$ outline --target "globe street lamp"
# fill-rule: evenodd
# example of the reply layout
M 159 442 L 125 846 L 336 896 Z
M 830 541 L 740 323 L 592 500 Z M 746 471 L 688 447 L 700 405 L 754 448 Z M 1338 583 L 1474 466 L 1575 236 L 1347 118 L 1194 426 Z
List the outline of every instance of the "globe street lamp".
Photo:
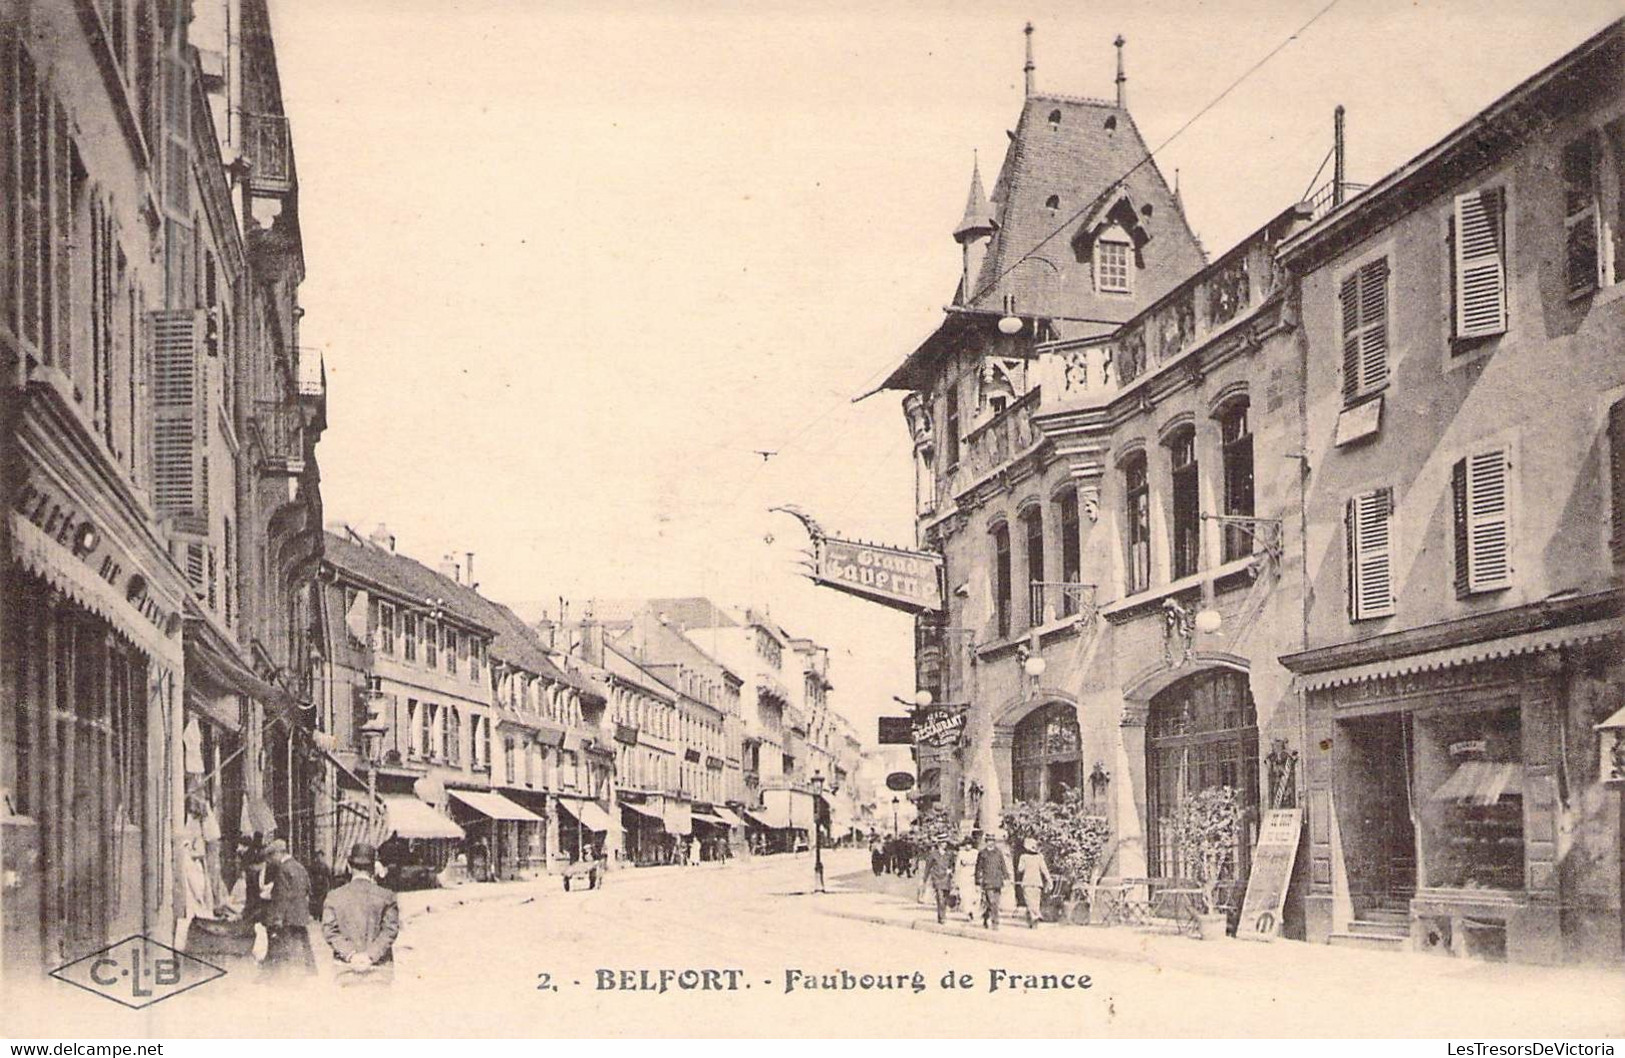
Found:
M 815 859 L 816 892 L 825 892 L 824 871 L 821 856 L 822 843 L 818 815 L 819 802 L 823 791 L 825 780 L 821 770 L 816 770 L 811 779 L 814 795 L 813 828 Z

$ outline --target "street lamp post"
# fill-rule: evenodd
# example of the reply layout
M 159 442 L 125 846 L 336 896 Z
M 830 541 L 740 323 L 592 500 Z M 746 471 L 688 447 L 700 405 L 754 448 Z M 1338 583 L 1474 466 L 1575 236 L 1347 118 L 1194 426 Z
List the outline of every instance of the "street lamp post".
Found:
M 894 836 L 899 833 L 898 813 L 900 802 L 900 797 L 895 795 L 892 800 L 894 819 Z
M 815 871 L 816 892 L 825 892 L 825 881 L 821 855 L 822 843 L 818 815 L 818 808 L 825 782 L 821 771 L 815 771 L 811 781 L 815 798 L 813 817 L 813 828 L 815 859 L 814 867 Z

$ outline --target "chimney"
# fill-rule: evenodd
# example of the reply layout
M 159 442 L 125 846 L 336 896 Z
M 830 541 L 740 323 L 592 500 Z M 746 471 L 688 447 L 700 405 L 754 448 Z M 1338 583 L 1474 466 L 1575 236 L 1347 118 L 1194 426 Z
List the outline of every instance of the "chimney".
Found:
M 381 521 L 368 537 L 369 542 L 383 550 L 394 552 L 396 545 L 396 538 Z
M 1032 37 L 1034 30 L 1034 25 L 1029 20 L 1024 27 L 1025 43 L 1024 87 L 1026 97 L 1031 97 L 1034 93 L 1035 71 Z
M 1121 109 L 1126 108 L 1126 76 L 1124 64 L 1124 51 L 1125 39 L 1120 33 L 1113 42 L 1116 49 L 1116 106 Z
M 549 649 L 555 649 L 555 639 L 557 626 L 552 619 L 544 617 L 535 624 L 536 634 L 543 645 Z
M 1346 177 L 1345 114 L 1345 106 L 1338 104 L 1334 111 L 1334 165 L 1332 201 L 1334 209 L 1343 205 Z
M 457 583 L 461 583 L 460 568 L 453 553 L 446 553 L 436 570 L 442 576 Z
M 596 620 L 586 619 L 581 622 L 581 657 L 583 661 L 596 666 L 602 667 L 604 663 L 604 628 Z
M 477 589 L 478 585 L 474 578 L 474 552 L 465 552 L 465 564 L 464 569 L 469 587 L 472 589 Z

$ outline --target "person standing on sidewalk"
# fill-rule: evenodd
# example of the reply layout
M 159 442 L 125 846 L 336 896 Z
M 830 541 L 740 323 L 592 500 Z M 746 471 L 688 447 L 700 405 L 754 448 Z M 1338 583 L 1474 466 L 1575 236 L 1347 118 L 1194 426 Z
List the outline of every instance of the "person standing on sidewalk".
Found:
M 289 853 L 286 841 L 279 838 L 269 843 L 268 858 L 273 874 L 271 898 L 266 917 L 269 944 L 264 968 L 273 978 L 292 974 L 315 975 L 316 971 L 308 930 L 312 920 L 310 912 L 310 881 L 307 870 Z
M 356 843 L 349 854 L 351 877 L 348 883 L 330 893 L 324 907 L 322 924 L 323 934 L 337 961 L 335 980 L 341 987 L 356 984 L 389 984 L 393 978 L 392 948 L 400 930 L 399 909 L 395 893 L 378 885 L 374 878 L 376 851 L 369 843 Z
M 978 858 L 977 846 L 974 837 L 966 837 L 954 854 L 954 889 L 957 899 L 956 912 L 964 914 L 968 922 L 974 922 L 976 917 L 975 897 L 977 893 L 976 874 L 976 865 Z
M 927 855 L 922 879 L 932 890 L 935 898 L 936 918 L 939 925 L 944 923 L 950 895 L 953 889 L 954 879 L 954 862 L 952 850 L 945 842 L 932 848 Z
M 1035 928 L 1041 917 L 1043 893 L 1051 882 L 1051 872 L 1035 838 L 1028 837 L 1024 843 L 1024 851 L 1018 859 L 1016 867 L 1016 880 L 1024 898 L 1029 928 Z
M 975 880 L 982 896 L 982 919 L 984 927 L 997 931 L 1000 925 L 1000 907 L 1003 888 L 1009 879 L 1008 864 L 993 835 L 989 834 L 984 837 L 983 847 L 977 856 L 975 866 Z

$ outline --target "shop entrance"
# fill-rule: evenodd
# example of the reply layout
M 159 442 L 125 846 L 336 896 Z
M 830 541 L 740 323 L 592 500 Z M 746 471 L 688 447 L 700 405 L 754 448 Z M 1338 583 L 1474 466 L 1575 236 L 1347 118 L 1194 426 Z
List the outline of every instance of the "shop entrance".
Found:
M 1342 781 L 1337 792 L 1340 825 L 1352 901 L 1357 917 L 1382 910 L 1407 911 L 1416 889 L 1416 834 L 1412 820 L 1410 766 L 1413 735 L 1410 714 L 1398 712 L 1341 721 L 1338 741 Z

